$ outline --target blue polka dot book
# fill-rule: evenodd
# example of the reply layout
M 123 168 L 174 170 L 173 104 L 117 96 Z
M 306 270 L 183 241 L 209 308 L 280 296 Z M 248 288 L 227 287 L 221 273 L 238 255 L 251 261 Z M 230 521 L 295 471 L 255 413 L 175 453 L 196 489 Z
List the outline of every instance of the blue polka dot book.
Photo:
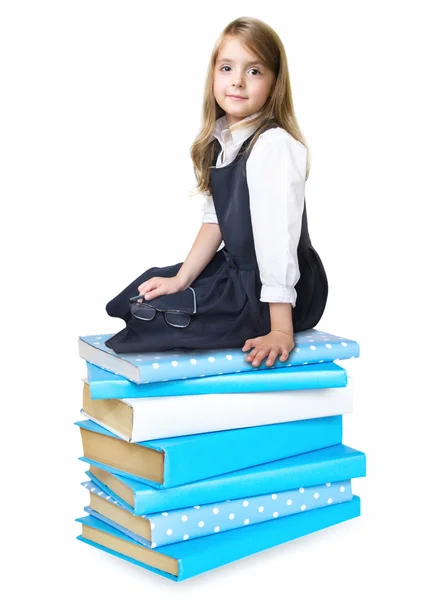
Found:
M 350 480 L 341 480 L 317 485 L 265 494 L 251 497 L 246 495 L 242 498 L 202 505 L 197 505 L 140 516 L 136 516 L 98 484 L 88 480 L 82 484 L 90 493 L 90 502 L 85 511 L 100 520 L 114 527 L 147 548 L 155 548 L 234 529 L 248 527 L 271 520 L 350 501 L 353 496 Z
M 281 368 L 341 360 L 359 356 L 359 347 L 358 342 L 315 329 L 305 331 L 294 333 L 295 346 L 289 356 L 289 360 L 285 364 L 277 359 L 273 367 L 268 367 L 264 362 L 257 368 L 246 361 L 246 354 L 240 348 L 208 350 L 181 350 L 157 352 L 118 354 L 106 346 L 106 342 L 114 334 L 79 336 L 78 343 L 80 357 L 93 364 L 109 372 L 119 375 L 136 384 L 169 382 L 181 379 L 195 379 L 205 376 L 261 370 L 277 371 Z

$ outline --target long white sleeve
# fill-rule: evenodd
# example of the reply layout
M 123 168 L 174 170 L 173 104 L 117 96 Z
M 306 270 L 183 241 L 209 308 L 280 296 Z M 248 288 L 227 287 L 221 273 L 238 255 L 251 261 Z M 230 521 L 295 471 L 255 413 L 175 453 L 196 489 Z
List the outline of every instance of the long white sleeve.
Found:
M 203 194 L 204 200 L 201 209 L 203 212 L 202 223 L 213 223 L 218 224 L 218 221 L 214 204 L 212 195 L 207 195 Z
M 256 255 L 262 284 L 260 300 L 264 302 L 279 302 L 290 303 L 295 307 L 297 294 L 295 288 L 300 276 L 297 251 L 300 238 L 304 204 L 307 151 L 305 146 L 281 128 L 275 128 L 267 131 L 260 136 L 253 148 L 246 165 L 246 173 L 249 192 L 251 217 Z

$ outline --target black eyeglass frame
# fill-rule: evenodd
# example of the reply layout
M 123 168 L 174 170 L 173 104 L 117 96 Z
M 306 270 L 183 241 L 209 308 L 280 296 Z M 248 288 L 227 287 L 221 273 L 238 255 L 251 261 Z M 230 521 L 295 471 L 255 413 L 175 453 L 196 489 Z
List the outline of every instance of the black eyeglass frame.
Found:
M 160 309 L 152 305 L 146 300 L 139 304 L 141 307 L 145 305 L 150 307 L 155 311 L 154 315 L 150 319 L 141 317 L 134 313 L 133 312 L 134 317 L 144 321 L 151 321 L 156 317 L 156 313 L 159 312 L 164 313 L 164 319 L 169 326 L 180 328 L 185 328 L 190 324 L 192 315 L 196 314 L 196 295 L 195 290 L 191 287 L 185 289 L 188 289 L 192 290 L 194 301 L 194 305 L 193 312 L 191 313 L 185 311 L 174 309 Z M 168 322 L 166 317 L 166 313 L 180 314 L 189 316 L 189 322 L 185 325 L 180 325 L 172 324 Z M 136 296 L 129 299 L 130 304 L 136 304 L 138 299 L 144 299 L 145 293 L 140 295 Z

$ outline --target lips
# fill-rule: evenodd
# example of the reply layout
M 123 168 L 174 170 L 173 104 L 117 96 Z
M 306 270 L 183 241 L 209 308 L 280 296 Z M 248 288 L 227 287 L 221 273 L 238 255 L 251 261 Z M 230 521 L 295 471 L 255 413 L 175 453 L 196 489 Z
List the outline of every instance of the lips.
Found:
M 228 97 L 235 99 L 246 99 L 248 98 L 244 97 L 233 95 L 229 95 Z

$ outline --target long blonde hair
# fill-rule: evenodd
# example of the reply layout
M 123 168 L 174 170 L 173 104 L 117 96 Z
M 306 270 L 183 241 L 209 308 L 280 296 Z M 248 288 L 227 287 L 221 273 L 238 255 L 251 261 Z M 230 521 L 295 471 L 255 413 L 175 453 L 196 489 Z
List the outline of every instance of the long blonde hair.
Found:
M 235 36 L 275 74 L 275 82 L 272 93 L 255 118 L 248 121 L 247 126 L 258 126 L 253 137 L 246 150 L 248 154 L 264 128 L 272 119 L 280 127 L 284 129 L 294 138 L 302 143 L 307 150 L 306 180 L 310 170 L 310 151 L 297 122 L 294 111 L 288 66 L 285 50 L 280 38 L 272 28 L 259 19 L 248 17 L 240 17 L 228 24 L 217 39 L 212 51 L 206 77 L 203 107 L 202 128 L 192 145 L 190 152 L 197 183 L 196 191 L 188 195 L 193 196 L 199 193 L 211 194 L 210 170 L 218 142 L 213 135 L 216 120 L 226 114 L 216 102 L 213 92 L 214 71 L 219 51 L 227 37 Z M 229 127 L 231 131 L 243 127 L 244 123 L 237 123 Z

